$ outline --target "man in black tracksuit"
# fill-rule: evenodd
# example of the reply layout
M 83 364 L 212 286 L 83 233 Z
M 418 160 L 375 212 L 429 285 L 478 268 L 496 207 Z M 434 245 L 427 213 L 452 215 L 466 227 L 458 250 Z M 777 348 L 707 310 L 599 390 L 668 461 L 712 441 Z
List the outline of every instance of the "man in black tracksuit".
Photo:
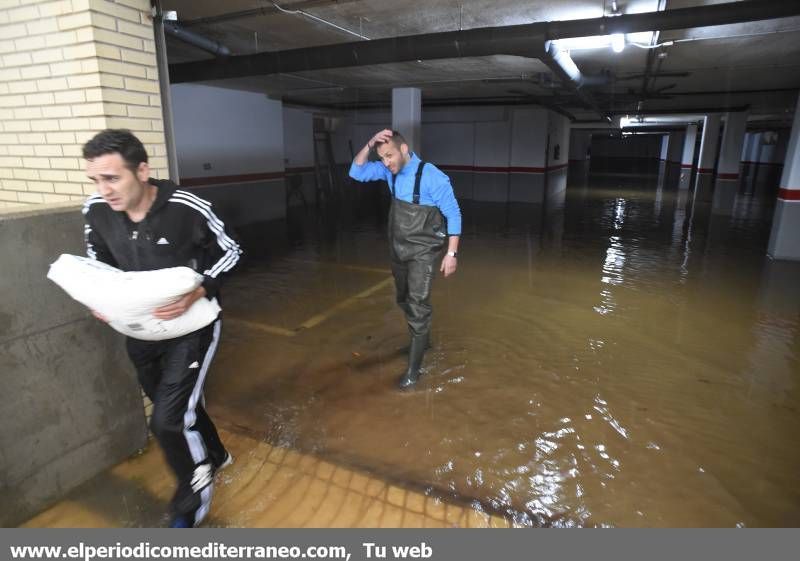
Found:
M 178 188 L 173 182 L 150 179 L 147 154 L 140 140 L 127 130 L 108 130 L 100 132 L 82 148 L 89 178 L 97 185 L 97 193 L 88 198 L 83 209 L 88 256 L 125 271 L 145 271 L 186 265 L 203 275 L 202 285 L 173 303 L 154 310 L 155 318 L 168 320 L 181 316 L 198 298 L 214 299 L 218 294 L 221 277 L 236 265 L 242 250 L 207 201 Z M 215 427 L 204 409 L 203 384 L 219 341 L 221 321 L 218 317 L 213 323 L 197 331 L 177 338 L 159 341 L 127 340 L 128 353 L 136 369 L 141 386 L 154 405 L 150 426 L 177 479 L 177 488 L 171 504 L 171 527 L 190 527 L 198 525 L 209 512 L 214 473 L 233 460 L 220 441 Z

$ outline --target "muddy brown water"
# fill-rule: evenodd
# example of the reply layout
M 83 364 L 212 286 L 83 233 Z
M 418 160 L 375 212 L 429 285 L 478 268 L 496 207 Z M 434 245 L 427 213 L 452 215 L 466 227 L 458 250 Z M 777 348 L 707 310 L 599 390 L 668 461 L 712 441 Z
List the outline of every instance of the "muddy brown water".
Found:
M 344 192 L 340 201 L 317 213 L 296 207 L 281 225 L 257 225 L 241 231 L 250 259 L 225 289 L 225 332 L 206 392 L 210 411 L 221 426 L 360 469 L 432 495 L 445 496 L 526 526 L 779 526 L 800 524 L 800 385 L 800 264 L 772 262 L 765 256 L 776 190 L 743 179 L 730 214 L 718 214 L 698 189 L 680 190 L 677 177 L 609 173 L 571 177 L 566 193 L 540 205 L 463 202 L 464 232 L 456 276 L 434 281 L 434 346 L 425 358 L 425 372 L 414 392 L 400 393 L 393 385 L 404 368 L 405 324 L 394 301 L 388 268 L 384 195 Z

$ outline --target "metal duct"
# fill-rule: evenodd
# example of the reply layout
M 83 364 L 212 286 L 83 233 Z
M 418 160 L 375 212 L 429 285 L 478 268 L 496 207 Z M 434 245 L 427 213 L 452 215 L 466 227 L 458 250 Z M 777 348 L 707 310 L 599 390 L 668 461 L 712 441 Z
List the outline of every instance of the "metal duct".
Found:
M 193 31 L 184 28 L 177 24 L 164 20 L 163 25 L 165 33 L 179 40 L 220 57 L 229 57 L 231 53 L 228 47 L 220 43 Z

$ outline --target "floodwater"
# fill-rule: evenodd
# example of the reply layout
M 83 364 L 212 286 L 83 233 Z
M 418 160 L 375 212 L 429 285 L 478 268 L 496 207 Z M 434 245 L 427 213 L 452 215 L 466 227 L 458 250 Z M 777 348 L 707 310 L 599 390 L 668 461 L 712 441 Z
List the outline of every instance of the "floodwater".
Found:
M 211 416 L 226 430 L 355 469 L 416 492 L 444 499 L 525 526 L 800 526 L 800 448 L 796 431 L 800 415 L 800 263 L 771 262 L 766 255 L 776 188 L 749 175 L 731 186 L 725 203 L 693 179 L 662 169 L 639 174 L 571 172 L 565 196 L 550 196 L 543 205 L 463 202 L 464 228 L 456 276 L 435 281 L 433 343 L 415 392 L 399 392 L 393 385 L 403 370 L 407 333 L 402 314 L 394 303 L 387 256 L 385 187 L 349 185 L 318 212 L 294 207 L 285 223 L 252 226 L 240 231 L 249 257 L 225 290 L 224 338 L 205 391 Z

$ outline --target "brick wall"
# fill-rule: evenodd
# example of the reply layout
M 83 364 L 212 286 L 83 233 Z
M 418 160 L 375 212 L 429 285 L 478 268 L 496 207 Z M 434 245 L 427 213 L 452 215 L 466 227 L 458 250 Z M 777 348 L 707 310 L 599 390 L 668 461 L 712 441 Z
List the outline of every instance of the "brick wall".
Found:
M 149 0 L 60 0 L 54 1 L 0 0 L 0 207 L 85 199 L 95 189 L 85 176 L 80 146 L 103 128 L 129 128 L 140 138 L 147 148 L 154 177 L 168 177 L 167 164 L 153 31 Z

